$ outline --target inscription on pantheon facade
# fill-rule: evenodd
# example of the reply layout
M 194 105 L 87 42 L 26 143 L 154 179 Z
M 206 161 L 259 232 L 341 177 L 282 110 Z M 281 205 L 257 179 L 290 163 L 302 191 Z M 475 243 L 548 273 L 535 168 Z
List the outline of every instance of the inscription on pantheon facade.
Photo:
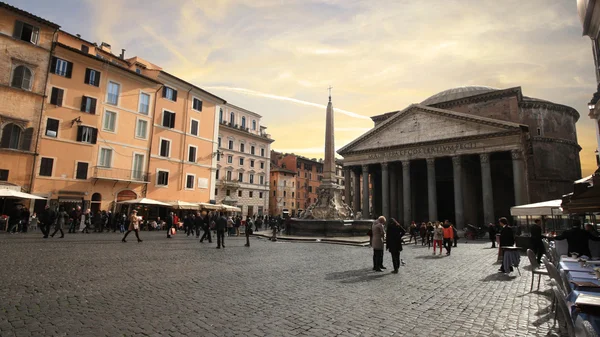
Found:
M 419 147 L 407 149 L 403 149 L 379 153 L 369 154 L 367 159 L 385 159 L 420 156 L 430 156 L 451 155 L 463 150 L 473 150 L 477 148 L 477 142 L 465 142 L 467 143 L 445 144 L 431 146 Z

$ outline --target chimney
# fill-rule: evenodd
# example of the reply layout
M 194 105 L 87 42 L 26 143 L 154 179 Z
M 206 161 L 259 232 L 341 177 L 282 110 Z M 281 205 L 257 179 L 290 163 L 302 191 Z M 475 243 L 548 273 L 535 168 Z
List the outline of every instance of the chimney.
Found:
M 101 50 L 106 51 L 106 52 L 111 53 L 111 45 L 105 42 L 102 42 L 101 45 Z
M 76 34 L 77 37 L 80 38 L 81 38 L 81 35 L 80 34 Z
M 122 49 L 122 51 L 119 57 L 124 60 L 125 54 L 125 49 Z

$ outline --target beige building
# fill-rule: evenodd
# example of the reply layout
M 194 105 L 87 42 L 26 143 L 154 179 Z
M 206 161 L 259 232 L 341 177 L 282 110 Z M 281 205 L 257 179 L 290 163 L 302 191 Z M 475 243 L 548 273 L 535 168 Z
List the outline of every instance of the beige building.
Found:
M 260 124 L 261 116 L 255 113 L 230 104 L 219 107 L 219 121 L 218 140 L 219 152 L 217 156 L 216 187 L 214 191 L 216 202 L 232 205 L 239 207 L 243 216 L 262 215 L 266 214 L 269 206 L 270 144 L 274 141 L 266 132 L 266 128 Z

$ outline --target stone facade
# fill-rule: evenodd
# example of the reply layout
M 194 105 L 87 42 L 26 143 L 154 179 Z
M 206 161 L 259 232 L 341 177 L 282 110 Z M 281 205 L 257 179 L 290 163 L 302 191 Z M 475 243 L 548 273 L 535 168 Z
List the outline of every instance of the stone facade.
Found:
M 269 207 L 270 144 L 274 141 L 266 132 L 266 127 L 260 124 L 261 116 L 255 113 L 230 104 L 226 104 L 220 108 L 219 117 L 218 145 L 220 153 L 217 157 L 217 167 L 215 195 L 216 202 L 232 205 L 239 207 L 243 216 L 250 215 L 266 215 Z

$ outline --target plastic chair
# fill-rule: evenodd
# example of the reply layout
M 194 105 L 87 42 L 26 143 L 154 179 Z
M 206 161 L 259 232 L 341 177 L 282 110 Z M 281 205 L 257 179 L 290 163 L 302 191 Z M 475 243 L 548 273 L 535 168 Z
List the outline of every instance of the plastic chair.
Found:
M 540 266 L 537 262 L 535 254 L 531 249 L 527 249 L 527 254 L 532 270 L 532 279 L 531 283 L 530 292 L 532 291 L 535 277 L 536 273 L 538 276 L 538 281 L 537 290 L 539 290 L 541 278 L 542 275 L 549 275 L 547 271 L 545 270 L 539 270 Z
M 557 305 L 556 307 L 554 325 L 556 322 L 558 317 L 558 313 L 560 313 L 562 318 L 566 325 L 568 334 L 569 337 L 576 337 L 574 324 L 571 317 L 570 310 L 568 305 L 564 293 L 559 289 L 561 288 L 557 285 L 552 288 L 554 296 L 556 300 Z

